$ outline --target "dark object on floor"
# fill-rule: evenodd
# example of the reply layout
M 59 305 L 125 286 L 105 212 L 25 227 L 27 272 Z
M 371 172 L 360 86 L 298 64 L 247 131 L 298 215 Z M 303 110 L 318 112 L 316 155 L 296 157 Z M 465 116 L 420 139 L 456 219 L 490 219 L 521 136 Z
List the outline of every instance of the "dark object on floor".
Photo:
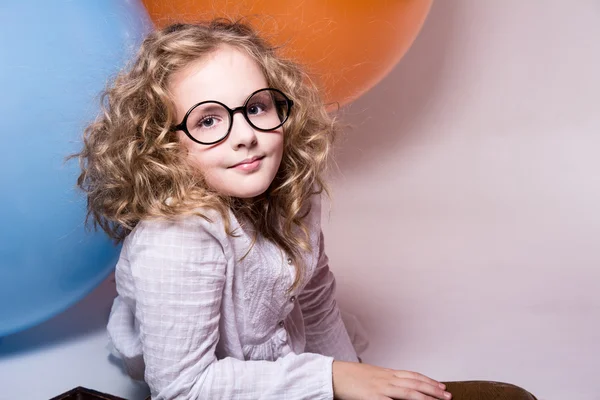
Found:
M 446 390 L 452 393 L 452 400 L 538 400 L 531 393 L 517 386 L 507 383 L 488 381 L 457 381 L 455 382 L 444 382 L 447 386 Z
M 457 381 L 453 382 L 444 382 L 447 386 L 446 390 L 452 393 L 452 400 L 537 400 L 535 396 L 523 389 L 514 385 L 500 382 L 484 381 Z M 81 387 L 76 388 L 49 400 L 125 400 L 125 399 Z
M 49 400 L 127 400 L 122 398 L 103 393 L 93 390 L 82 387 L 77 387 L 69 391 L 58 396 L 54 397 Z

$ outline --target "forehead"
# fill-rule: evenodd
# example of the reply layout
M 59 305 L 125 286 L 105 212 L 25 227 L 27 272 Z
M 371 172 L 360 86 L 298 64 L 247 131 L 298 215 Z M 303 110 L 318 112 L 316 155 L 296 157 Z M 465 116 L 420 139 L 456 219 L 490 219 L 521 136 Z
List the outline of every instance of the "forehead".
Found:
M 199 102 L 209 100 L 217 100 L 233 108 L 243 104 L 244 100 L 253 92 L 267 86 L 266 78 L 257 62 L 245 52 L 230 46 L 222 46 L 205 57 L 189 64 L 181 70 L 173 74 L 170 80 L 169 88 L 179 114 L 184 113 L 190 107 Z

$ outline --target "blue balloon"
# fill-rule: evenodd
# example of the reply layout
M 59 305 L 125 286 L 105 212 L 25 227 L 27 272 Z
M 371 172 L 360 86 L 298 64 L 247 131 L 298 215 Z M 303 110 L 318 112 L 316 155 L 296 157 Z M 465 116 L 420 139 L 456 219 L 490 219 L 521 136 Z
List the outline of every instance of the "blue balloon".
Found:
M 58 0 L 3 0 L 0 9 L 0 187 L 0 336 L 4 336 L 27 328 L 48 319 L 78 301 L 105 279 L 114 267 L 119 250 L 103 232 L 87 232 L 84 227 L 85 211 L 85 198 L 74 186 L 80 169 L 75 159 L 65 163 L 66 156 L 80 150 L 83 128 L 98 114 L 98 95 L 110 77 L 122 67 L 152 26 L 143 5 L 137 1 L 121 0 L 86 1 Z

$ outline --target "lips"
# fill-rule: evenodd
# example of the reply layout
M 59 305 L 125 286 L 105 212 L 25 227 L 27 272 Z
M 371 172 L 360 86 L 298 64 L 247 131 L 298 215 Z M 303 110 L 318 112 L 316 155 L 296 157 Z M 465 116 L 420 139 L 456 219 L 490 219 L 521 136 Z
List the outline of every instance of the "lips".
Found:
M 247 158 L 245 159 L 240 162 L 229 167 L 229 168 L 233 168 L 244 164 L 249 164 L 257 160 L 263 159 L 265 157 L 263 156 L 253 156 L 255 157 Z

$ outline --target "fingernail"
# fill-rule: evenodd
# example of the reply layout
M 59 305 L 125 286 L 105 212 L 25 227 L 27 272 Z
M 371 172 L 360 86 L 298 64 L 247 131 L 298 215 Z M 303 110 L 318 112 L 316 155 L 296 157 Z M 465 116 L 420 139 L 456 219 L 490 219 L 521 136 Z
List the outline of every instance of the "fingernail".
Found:
M 439 387 L 442 389 L 445 389 L 446 387 L 446 385 L 442 383 L 439 383 Z
M 444 392 L 444 396 L 449 399 L 450 399 L 452 395 L 448 392 Z

